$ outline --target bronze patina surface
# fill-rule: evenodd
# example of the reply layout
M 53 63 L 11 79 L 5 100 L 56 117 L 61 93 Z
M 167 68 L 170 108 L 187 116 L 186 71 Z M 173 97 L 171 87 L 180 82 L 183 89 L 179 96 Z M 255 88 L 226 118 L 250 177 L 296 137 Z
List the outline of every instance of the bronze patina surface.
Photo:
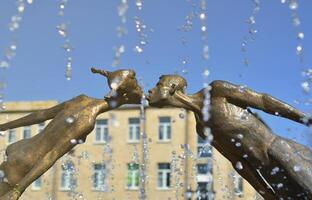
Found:
M 38 111 L 19 119 L 0 125 L 0 131 L 4 131 L 10 129 L 40 123 L 52 119 L 46 128 L 40 133 L 31 138 L 27 139 L 21 140 L 8 146 L 6 150 L 7 160 L 0 165 L 0 169 L 4 174 L 7 182 L 0 182 L 0 200 L 15 200 L 19 198 L 24 191 L 30 184 L 44 173 L 62 156 L 67 153 L 79 143 L 83 143 L 88 135 L 94 128 L 97 116 L 102 113 L 113 109 L 125 104 L 139 104 L 142 96 L 142 91 L 138 84 L 133 70 L 119 70 L 112 72 L 92 68 L 91 71 L 107 77 L 108 83 L 111 90 L 109 94 L 102 99 L 97 99 L 89 97 L 85 95 L 80 95 L 74 98 L 49 109 Z
M 209 127 L 213 136 L 212 145 L 230 161 L 238 173 L 243 177 L 266 199 L 312 199 L 312 152 L 306 147 L 288 139 L 275 135 L 269 127 L 247 108 L 253 108 L 258 109 L 270 114 L 286 118 L 306 125 L 310 124 L 311 120 L 304 113 L 285 103 L 267 94 L 258 93 L 250 89 L 241 87 L 224 81 L 213 81 L 209 86 L 211 98 L 210 111 L 210 119 L 206 122 L 204 121 L 202 111 L 205 94 L 205 89 L 191 95 L 187 95 L 185 91 L 187 84 L 183 77 L 176 75 L 163 75 L 160 79 L 155 88 L 149 90 L 147 97 L 151 106 L 162 107 L 172 106 L 175 107 L 181 107 L 194 112 L 197 124 L 196 127 L 197 132 L 202 138 L 206 137 L 204 133 L 204 127 Z

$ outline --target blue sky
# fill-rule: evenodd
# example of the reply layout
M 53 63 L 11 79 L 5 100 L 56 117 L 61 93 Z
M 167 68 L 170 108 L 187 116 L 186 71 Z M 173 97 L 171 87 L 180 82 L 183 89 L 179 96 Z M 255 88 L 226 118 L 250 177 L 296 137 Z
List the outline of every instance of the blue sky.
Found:
M 121 68 L 133 68 L 145 84 L 145 89 L 154 86 L 161 74 L 170 74 L 177 71 L 188 80 L 188 91 L 192 93 L 202 88 L 202 78 L 201 73 L 204 68 L 208 66 L 211 75 L 209 81 L 219 79 L 245 85 L 257 91 L 268 93 L 306 112 L 311 112 L 311 106 L 306 106 L 302 104 L 295 104 L 293 100 L 309 98 L 302 91 L 300 84 L 302 80 L 301 69 L 312 67 L 312 25 L 312 2 L 308 0 L 299 1 L 298 14 L 302 23 L 299 28 L 306 34 L 303 41 L 305 56 L 305 62 L 301 65 L 295 52 L 297 42 L 295 29 L 291 21 L 291 12 L 286 4 L 281 4 L 280 0 L 270 1 L 261 1 L 261 8 L 256 20 L 256 27 L 258 31 L 256 40 L 248 45 L 247 56 L 250 62 L 247 68 L 242 62 L 244 55 L 240 50 L 243 36 L 247 34 L 247 25 L 244 21 L 250 16 L 253 6 L 252 1 L 207 0 L 207 17 L 208 39 L 210 50 L 210 60 L 207 62 L 201 58 L 202 44 L 198 19 L 194 19 L 193 30 L 187 33 L 179 31 L 178 27 L 184 24 L 186 15 L 192 10 L 190 2 L 183 0 L 155 0 L 143 1 L 143 9 L 139 12 L 135 6 L 134 0 L 129 1 L 129 9 L 127 13 L 127 24 L 128 34 L 122 38 L 117 37 L 116 29 L 121 23 L 117 13 L 117 7 L 121 1 L 113 0 L 69 0 L 65 10 L 65 15 L 63 19 L 58 16 L 58 1 L 54 0 L 48 1 L 33 0 L 33 4 L 26 7 L 21 27 L 17 33 L 17 56 L 12 62 L 10 67 L 5 74 L 8 83 L 5 93 L 7 101 L 34 100 L 48 100 L 52 99 L 63 101 L 83 93 L 90 96 L 101 98 L 109 91 L 106 82 L 102 77 L 91 74 L 89 70 L 91 66 L 101 67 L 110 70 Z M 304 127 L 285 119 L 263 115 L 264 118 L 276 133 L 306 143 L 308 137 L 312 137 Z M 13 0 L 1 0 L 0 5 L 0 49 L 3 55 L 4 49 L 9 45 L 12 34 L 8 29 L 8 24 L 12 15 L 17 11 Z M 63 22 L 69 21 L 69 38 L 74 49 L 72 53 L 73 61 L 73 76 L 71 81 L 67 81 L 64 76 L 66 55 L 61 47 L 65 41 L 57 34 L 56 26 Z M 133 18 L 138 14 L 149 29 L 155 30 L 147 32 L 149 42 L 140 56 L 132 50 L 139 40 Z M 126 51 L 122 56 L 120 65 L 116 68 L 111 67 L 114 55 L 113 46 L 125 45 Z M 183 36 L 187 41 L 186 45 L 180 44 Z M 182 62 L 185 58 L 187 62 L 184 67 Z M 187 74 L 182 73 L 182 69 L 187 69 Z

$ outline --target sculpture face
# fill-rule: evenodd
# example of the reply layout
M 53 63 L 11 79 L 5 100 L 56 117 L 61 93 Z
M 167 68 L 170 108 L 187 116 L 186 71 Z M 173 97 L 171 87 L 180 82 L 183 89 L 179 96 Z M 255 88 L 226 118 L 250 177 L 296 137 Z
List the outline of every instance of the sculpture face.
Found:
M 139 103 L 141 99 L 143 93 L 141 87 L 139 86 L 137 81 L 135 77 L 135 72 L 132 70 L 117 70 L 119 71 L 115 71 L 108 76 L 108 80 L 109 86 L 111 90 L 109 97 L 115 97 L 118 99 L 116 100 L 121 99 L 127 103 Z
M 150 105 L 153 106 L 159 107 L 170 106 L 175 106 L 176 100 L 175 92 L 179 92 L 184 93 L 184 92 L 186 85 L 186 81 L 181 76 L 175 75 L 164 75 L 160 77 L 158 82 L 154 88 L 148 91 L 149 93 L 147 96 L 147 101 L 148 99 Z
M 94 68 L 91 69 L 93 73 L 98 73 L 106 77 L 107 77 L 108 84 L 111 91 L 105 97 L 105 99 L 118 101 L 118 102 L 122 103 L 126 103 L 133 104 L 140 103 L 141 98 L 143 93 L 141 87 L 139 86 L 137 81 L 135 77 L 135 72 L 132 70 L 117 70 L 113 72 L 111 72 L 103 70 L 98 70 Z

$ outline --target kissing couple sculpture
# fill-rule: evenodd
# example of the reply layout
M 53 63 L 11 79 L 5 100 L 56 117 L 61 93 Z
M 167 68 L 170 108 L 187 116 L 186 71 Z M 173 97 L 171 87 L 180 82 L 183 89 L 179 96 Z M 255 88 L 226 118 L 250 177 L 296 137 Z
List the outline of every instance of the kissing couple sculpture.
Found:
M 180 107 L 194 112 L 196 123 L 196 129 L 199 136 L 205 139 L 205 127 L 209 127 L 213 136 L 212 145 L 235 166 L 238 161 L 242 164 L 243 169 L 236 169 L 239 174 L 251 184 L 260 195 L 266 199 L 312 199 L 312 153 L 310 149 L 293 141 L 274 134 L 270 128 L 247 108 L 255 108 L 270 114 L 286 118 L 308 126 L 312 121 L 306 114 L 283 102 L 267 94 L 259 93 L 247 88 L 243 88 L 225 81 L 214 81 L 209 85 L 210 99 L 210 118 L 205 122 L 202 111 L 204 104 L 207 88 L 203 89 L 192 95 L 187 95 L 185 91 L 187 83 L 183 77 L 176 75 L 162 75 L 154 88 L 148 91 L 147 98 L 150 106 L 160 107 Z M 79 96 L 50 108 L 34 112 L 24 117 L 0 125 L 0 132 L 15 128 L 39 123 L 52 119 L 42 132 L 28 139 L 21 140 L 8 146 L 6 150 L 7 159 L 0 165 L 0 171 L 4 176 L 0 185 L 0 200 L 17 200 L 29 185 L 48 170 L 61 157 L 78 144 L 70 141 L 74 139 L 80 143 L 84 142 L 89 134 L 94 128 L 97 115 L 119 107 L 124 104 L 140 104 L 143 93 L 137 82 L 134 71 L 129 69 L 125 70 L 118 70 L 111 72 L 92 68 L 91 72 L 100 74 L 106 77 L 111 91 L 102 99 L 97 99 L 83 95 Z M 242 144 L 239 149 L 231 141 L 233 138 Z M 277 173 L 272 174 L 272 169 L 279 169 Z M 300 171 L 293 167 L 300 165 Z

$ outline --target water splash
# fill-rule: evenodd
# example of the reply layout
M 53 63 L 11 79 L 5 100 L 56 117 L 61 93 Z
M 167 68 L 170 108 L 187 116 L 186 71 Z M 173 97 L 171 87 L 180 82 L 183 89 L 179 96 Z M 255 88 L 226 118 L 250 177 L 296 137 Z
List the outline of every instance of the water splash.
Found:
M 128 1 L 126 0 L 121 0 L 121 1 L 118 7 L 117 8 L 117 12 L 121 22 L 121 25 L 118 26 L 116 30 L 117 30 L 117 36 L 120 38 L 125 37 L 123 36 L 127 35 L 128 31 L 126 27 L 127 17 L 127 12 L 129 7 L 128 5 Z M 126 49 L 124 45 L 122 44 L 121 44 L 116 47 L 113 48 L 114 54 L 114 59 L 112 65 L 114 67 L 119 65 L 122 54 L 124 53 Z
M 259 31 L 255 28 L 256 22 L 256 18 L 259 12 L 260 8 L 260 0 L 252 0 L 253 6 L 254 4 L 253 9 L 251 15 L 247 18 L 246 22 L 248 26 L 248 34 L 243 37 L 243 40 L 241 44 L 241 51 L 244 55 L 244 57 L 243 62 L 245 66 L 248 66 L 249 64 L 249 60 L 247 54 L 247 48 L 248 44 L 256 39 L 256 35 L 258 32 Z
M 147 175 L 146 175 L 148 160 L 148 151 L 149 153 L 148 146 L 148 140 L 146 132 L 146 127 L 145 108 L 147 104 L 147 103 L 145 95 L 142 95 L 140 107 L 140 119 L 141 133 L 142 151 L 142 160 L 140 164 L 140 180 L 139 195 L 139 199 L 142 200 L 148 199 L 147 198 L 146 193 Z
M 17 31 L 20 27 L 26 7 L 28 2 L 29 6 L 32 2 L 27 1 L 27 3 L 23 0 L 17 0 L 15 1 L 16 7 L 16 11 L 17 12 L 12 15 L 11 20 L 9 24 L 9 29 L 12 33 L 12 41 L 11 39 L 10 44 L 4 51 L 4 56 L 0 61 L 0 111 L 1 111 L 5 110 L 4 99 L 4 90 L 6 87 L 6 70 L 10 67 L 11 63 L 11 61 L 15 58 L 16 54 L 17 46 Z
M 72 56 L 71 56 L 73 48 L 69 39 L 68 35 L 68 31 L 69 23 L 65 23 L 64 21 L 65 9 L 67 5 L 68 1 L 69 0 L 59 0 L 58 7 L 58 15 L 61 19 L 62 22 L 58 25 L 56 27 L 58 35 L 64 40 L 64 44 L 61 46 L 64 51 L 65 51 L 66 57 L 66 63 L 65 76 L 67 80 L 71 80 L 72 76 Z

